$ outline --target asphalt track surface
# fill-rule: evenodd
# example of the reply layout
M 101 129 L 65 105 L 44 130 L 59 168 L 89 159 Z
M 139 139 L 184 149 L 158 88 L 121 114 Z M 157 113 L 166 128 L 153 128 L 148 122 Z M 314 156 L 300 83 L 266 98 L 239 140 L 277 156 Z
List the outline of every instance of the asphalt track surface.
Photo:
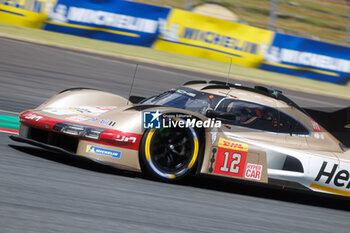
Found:
M 124 172 L 87 161 L 12 142 L 5 133 L 0 133 L 0 232 L 31 232 L 35 233 L 64 232 L 229 232 L 350 232 L 350 199 L 298 191 L 263 185 L 255 185 L 224 180 L 215 180 L 202 177 L 193 178 L 179 184 L 168 184 L 149 180 L 138 174 Z M 64 89 L 74 87 L 91 87 L 127 96 L 134 71 L 135 62 L 75 52 L 0 38 L 0 113 L 12 114 L 35 107 L 54 94 Z M 220 79 L 212 76 L 165 68 L 154 65 L 140 64 L 132 93 L 136 95 L 151 95 L 170 88 L 179 86 L 186 81 L 194 79 Z M 310 107 L 330 107 L 341 108 L 350 105 L 348 100 L 339 99 L 285 90 L 284 92 L 298 103 Z

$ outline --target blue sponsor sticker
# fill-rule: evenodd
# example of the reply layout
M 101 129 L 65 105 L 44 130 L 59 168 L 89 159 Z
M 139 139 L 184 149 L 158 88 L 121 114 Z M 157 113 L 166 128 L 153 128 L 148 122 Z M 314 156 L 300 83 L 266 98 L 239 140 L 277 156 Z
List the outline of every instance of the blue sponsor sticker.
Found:
M 115 126 L 116 122 L 114 121 L 102 119 L 96 118 L 92 118 L 91 121 L 94 122 L 105 125 L 113 126 L 111 127 Z
M 160 129 L 161 127 L 161 115 L 162 115 L 159 110 L 155 111 L 144 111 L 143 114 L 143 125 L 144 129 Z
M 96 154 L 107 156 L 115 158 L 120 159 L 121 155 L 121 152 L 119 151 L 111 150 L 102 148 L 89 145 L 88 145 L 86 149 L 86 152 Z

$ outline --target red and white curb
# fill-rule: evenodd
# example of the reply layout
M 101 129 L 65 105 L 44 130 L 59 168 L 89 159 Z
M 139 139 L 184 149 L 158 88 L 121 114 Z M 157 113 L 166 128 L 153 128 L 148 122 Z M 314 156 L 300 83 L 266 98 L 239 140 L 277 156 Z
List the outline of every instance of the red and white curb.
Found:
M 19 131 L 17 129 L 13 129 L 0 127 L 0 132 L 2 132 L 12 134 L 18 134 Z

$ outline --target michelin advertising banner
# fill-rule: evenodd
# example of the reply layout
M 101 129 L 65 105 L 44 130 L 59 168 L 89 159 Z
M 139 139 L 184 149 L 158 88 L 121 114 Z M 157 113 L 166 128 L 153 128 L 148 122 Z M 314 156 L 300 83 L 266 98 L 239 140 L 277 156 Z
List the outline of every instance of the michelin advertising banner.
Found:
M 121 0 L 58 0 L 56 6 L 50 14 L 50 18 L 44 28 L 47 30 L 65 33 L 97 39 L 127 44 L 138 45 L 150 47 L 156 38 L 159 31 L 159 20 L 166 20 L 170 9 L 156 6 Z
M 323 81 L 345 85 L 350 81 L 350 48 L 313 40 L 276 33 L 274 40 L 271 46 L 264 50 L 264 60 L 260 68 L 265 70 L 283 73 Z
M 0 23 L 6 23 L 20 26 L 36 28 L 41 28 L 43 24 L 47 18 L 47 14 L 54 5 L 57 0 L 0 0 Z
M 273 32 L 253 27 L 201 15 L 177 9 L 173 9 L 170 14 L 167 21 L 161 19 L 160 26 L 160 35 L 153 47 L 155 49 L 179 53 L 192 56 L 226 62 L 230 62 L 229 56 L 233 63 L 250 67 L 258 67 L 264 58 L 261 51 L 261 46 L 265 47 L 270 45 L 273 36 Z

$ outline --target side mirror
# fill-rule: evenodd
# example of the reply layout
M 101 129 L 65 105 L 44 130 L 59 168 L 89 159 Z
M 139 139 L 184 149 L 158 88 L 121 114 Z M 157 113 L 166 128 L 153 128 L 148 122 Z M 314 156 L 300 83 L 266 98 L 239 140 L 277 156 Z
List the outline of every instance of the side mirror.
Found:
M 130 95 L 129 100 L 132 104 L 136 104 L 140 102 L 145 99 L 145 97 L 137 96 L 131 96 Z
M 209 118 L 214 118 L 228 120 L 233 121 L 237 118 L 236 117 L 233 113 L 229 113 L 220 111 L 212 110 L 207 110 L 206 114 L 205 115 Z
M 289 123 L 289 127 L 290 133 L 289 131 L 290 136 L 293 136 L 294 126 L 292 123 Z

